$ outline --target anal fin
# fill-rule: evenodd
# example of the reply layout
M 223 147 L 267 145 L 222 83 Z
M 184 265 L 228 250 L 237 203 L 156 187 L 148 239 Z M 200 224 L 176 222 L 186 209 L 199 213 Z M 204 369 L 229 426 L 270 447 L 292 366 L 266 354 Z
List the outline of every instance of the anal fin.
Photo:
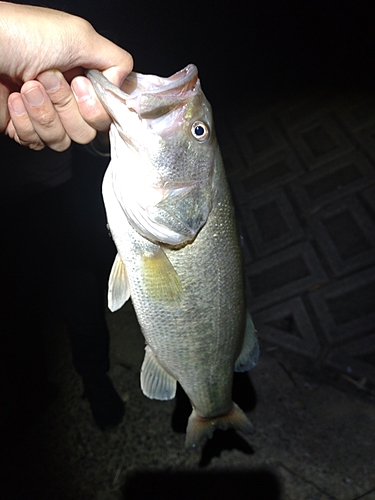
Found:
M 141 369 L 140 379 L 141 381 L 141 387 L 143 394 L 151 399 L 164 400 L 169 400 L 174 398 L 176 393 L 177 382 L 160 364 L 149 346 L 146 346 L 145 351 L 145 357 Z

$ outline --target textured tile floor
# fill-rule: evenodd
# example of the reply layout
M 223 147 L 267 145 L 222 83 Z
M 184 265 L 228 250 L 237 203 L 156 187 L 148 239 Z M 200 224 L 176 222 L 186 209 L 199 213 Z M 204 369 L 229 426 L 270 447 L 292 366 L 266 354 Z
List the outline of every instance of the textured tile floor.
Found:
M 183 446 L 185 428 L 190 409 L 182 392 L 171 402 L 152 401 L 143 396 L 139 387 L 139 371 L 143 356 L 143 342 L 131 304 L 107 317 L 111 335 L 111 376 L 126 405 L 125 419 L 117 429 L 103 433 L 94 426 L 87 401 L 81 399 L 82 385 L 71 364 L 69 343 L 64 328 L 51 313 L 45 324 L 50 381 L 60 389 L 51 404 L 21 428 L 3 434 L 10 443 L 0 484 L 3 499 L 91 500 L 217 498 L 245 496 L 254 500 L 375 500 L 375 365 L 374 222 L 375 102 L 362 96 L 307 96 L 277 103 L 254 113 L 250 105 L 234 118 L 218 117 L 217 126 L 242 232 L 248 287 L 248 303 L 258 330 L 262 352 L 258 368 L 235 378 L 234 400 L 245 410 L 257 429 L 255 434 L 246 439 L 234 433 L 216 432 L 214 438 L 196 452 L 186 452 Z
M 310 95 L 287 102 L 280 102 L 254 116 L 250 115 L 226 123 L 226 133 L 221 129 L 222 136 L 231 135 L 232 141 L 224 145 L 224 156 L 229 159 L 229 176 L 241 225 L 245 249 L 249 308 L 262 338 L 287 349 L 301 354 L 321 366 L 327 365 L 365 384 L 375 384 L 375 267 L 374 184 L 375 180 L 374 143 L 375 102 L 371 96 L 354 94 L 329 96 Z

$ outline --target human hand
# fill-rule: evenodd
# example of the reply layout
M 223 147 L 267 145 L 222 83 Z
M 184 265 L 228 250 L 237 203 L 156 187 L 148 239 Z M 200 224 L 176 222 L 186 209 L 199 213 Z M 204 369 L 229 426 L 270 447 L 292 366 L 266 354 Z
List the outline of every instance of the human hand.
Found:
M 111 120 L 99 102 L 89 80 L 83 76 L 84 72 L 83 68 L 98 68 L 115 84 L 119 86 L 132 68 L 132 59 L 130 54 L 98 34 L 87 21 L 63 12 L 42 8 L 0 2 L 0 52 L 3 56 L 0 62 L 0 131 L 4 131 L 18 142 L 34 149 L 41 149 L 46 145 L 60 152 L 70 146 L 71 140 L 81 143 L 88 143 L 96 136 L 96 130 L 107 129 Z
M 71 82 L 72 88 L 59 70 L 49 70 L 38 75 L 35 80 L 30 80 L 23 84 L 19 92 L 14 92 L 9 95 L 8 101 L 9 119 L 5 129 L 5 133 L 21 144 L 36 150 L 42 149 L 46 145 L 57 151 L 63 151 L 69 147 L 72 140 L 81 144 L 87 144 L 95 138 L 97 130 L 106 130 L 110 123 L 110 118 L 96 97 L 90 82 L 84 77 L 77 77 Z

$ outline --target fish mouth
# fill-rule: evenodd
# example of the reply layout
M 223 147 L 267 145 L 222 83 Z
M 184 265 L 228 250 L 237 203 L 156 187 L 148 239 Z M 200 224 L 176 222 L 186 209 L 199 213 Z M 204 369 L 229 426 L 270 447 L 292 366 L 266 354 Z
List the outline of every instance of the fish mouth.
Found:
M 116 110 L 108 98 L 108 93 L 118 100 L 118 98 L 131 110 L 135 111 L 140 118 L 154 118 L 161 117 L 191 98 L 199 86 L 198 72 L 197 67 L 193 64 L 189 64 L 183 69 L 168 77 L 160 77 L 153 75 L 145 75 L 133 72 L 129 74 L 123 83 L 120 89 L 106 79 L 100 71 L 92 69 L 86 71 L 86 75 L 90 80 L 101 103 L 113 120 L 119 122 Z
M 157 127 L 167 114 L 171 117 L 168 123 L 176 121 L 180 109 L 200 91 L 200 82 L 198 78 L 198 71 L 193 63 L 167 78 L 130 72 L 120 89 L 107 80 L 99 70 L 88 70 L 87 74 L 101 103 L 113 120 L 111 140 L 120 152 L 121 142 L 136 153 L 142 150 L 142 139 L 146 130 L 148 130 L 148 141 L 152 141 L 150 147 L 158 148 L 160 138 L 168 134 L 169 127 L 163 122 L 163 131 Z M 151 241 L 173 246 L 180 246 L 191 242 L 208 219 L 212 204 L 212 179 L 201 179 L 188 185 L 179 185 L 156 187 L 148 186 L 139 179 L 136 171 L 133 183 L 129 181 L 122 183 L 113 178 L 116 196 L 129 222 L 138 233 Z M 112 153 L 112 160 L 121 163 L 120 153 L 111 147 L 117 158 Z

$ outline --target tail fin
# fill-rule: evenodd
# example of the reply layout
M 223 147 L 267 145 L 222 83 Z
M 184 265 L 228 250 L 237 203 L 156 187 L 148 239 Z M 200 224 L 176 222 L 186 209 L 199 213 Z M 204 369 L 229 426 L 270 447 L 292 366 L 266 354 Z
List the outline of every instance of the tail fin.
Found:
M 233 402 L 233 408 L 229 413 L 215 418 L 205 418 L 199 417 L 194 408 L 188 422 L 185 443 L 185 448 L 196 448 L 202 440 L 211 438 L 215 429 L 220 429 L 225 430 L 232 428 L 245 434 L 251 434 L 255 432 L 255 430 L 252 424 L 241 409 Z

